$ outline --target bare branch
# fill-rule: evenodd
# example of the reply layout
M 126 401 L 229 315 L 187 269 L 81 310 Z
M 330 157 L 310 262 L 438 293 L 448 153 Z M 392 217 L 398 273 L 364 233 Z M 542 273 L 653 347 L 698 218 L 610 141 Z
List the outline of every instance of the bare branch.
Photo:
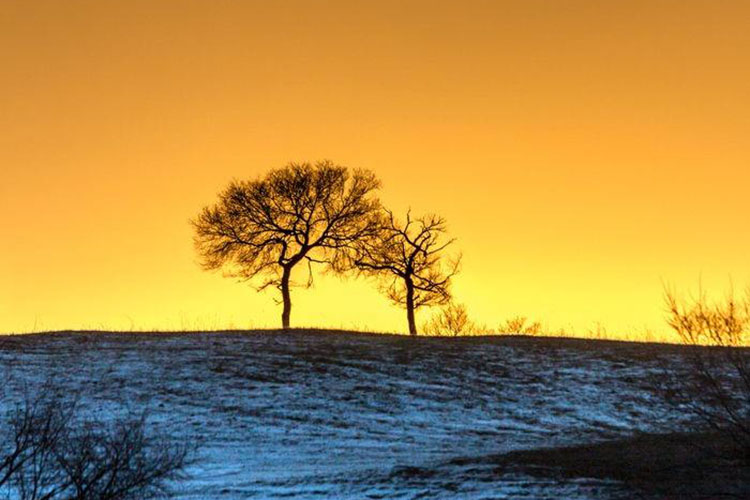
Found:
M 691 301 L 682 300 L 671 290 L 665 290 L 665 302 L 667 307 L 668 323 L 684 343 L 688 345 L 686 371 L 678 374 L 667 372 L 668 400 L 677 404 L 678 408 L 689 412 L 706 426 L 730 438 L 737 446 L 745 460 L 750 460 L 750 354 L 745 347 L 747 334 L 750 327 L 750 296 L 743 301 L 737 300 L 732 292 L 722 301 L 710 302 L 702 289 Z
M 327 160 L 314 163 L 293 163 L 271 171 L 264 177 L 249 181 L 233 181 L 219 196 L 218 203 L 202 210 L 192 222 L 194 230 L 194 245 L 205 270 L 222 270 L 224 274 L 245 281 L 253 281 L 263 276 L 272 276 L 260 284 L 259 289 L 264 289 L 272 284 L 280 287 L 285 308 L 281 319 L 287 328 L 291 302 L 289 298 L 290 274 L 298 263 L 305 260 L 308 266 L 308 288 L 313 282 L 312 264 L 324 264 L 337 273 L 351 268 L 350 249 L 359 239 L 372 237 L 379 229 L 376 216 L 381 204 L 374 195 L 381 184 L 372 172 L 344 167 Z
M 456 240 L 445 238 L 446 222 L 442 217 L 431 215 L 413 218 L 410 209 L 407 213 L 404 224 L 397 220 L 392 211 L 383 208 L 377 222 L 379 227 L 376 233 L 369 237 L 360 238 L 354 246 L 350 256 L 352 265 L 361 274 L 378 277 L 393 277 L 381 284 L 381 289 L 392 302 L 406 308 L 410 333 L 416 334 L 415 311 L 421 307 L 445 304 L 451 299 L 450 284 L 460 266 L 460 256 L 444 261 L 442 253 Z

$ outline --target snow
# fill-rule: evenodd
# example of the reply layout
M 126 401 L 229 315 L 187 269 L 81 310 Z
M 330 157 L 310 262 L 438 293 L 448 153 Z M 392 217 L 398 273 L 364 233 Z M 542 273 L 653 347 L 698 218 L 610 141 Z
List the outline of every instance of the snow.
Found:
M 529 476 L 521 471 L 499 471 L 464 460 L 520 449 L 575 444 L 626 436 L 668 425 L 666 411 L 648 388 L 669 358 L 654 347 L 632 344 L 517 338 L 418 339 L 358 334 L 284 333 L 190 334 L 70 334 L 0 337 L 0 373 L 7 377 L 0 405 L 9 406 L 27 388 L 52 380 L 81 397 L 81 408 L 103 418 L 128 412 L 147 410 L 152 428 L 177 440 L 200 444 L 189 479 L 177 485 L 180 499 L 303 498 L 581 498 L 625 495 L 617 484 L 594 480 L 554 481 Z

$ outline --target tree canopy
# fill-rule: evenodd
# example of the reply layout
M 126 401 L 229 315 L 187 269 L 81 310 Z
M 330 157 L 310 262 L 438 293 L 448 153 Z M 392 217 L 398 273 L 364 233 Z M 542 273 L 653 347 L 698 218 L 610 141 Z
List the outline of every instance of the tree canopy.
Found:
M 312 284 L 312 263 L 322 263 L 337 271 L 343 271 L 347 265 L 346 250 L 356 242 L 370 238 L 378 232 L 379 226 L 376 216 L 381 204 L 375 195 L 381 184 L 374 174 L 367 170 L 348 168 L 326 160 L 313 163 L 292 163 L 271 171 L 264 177 L 254 180 L 232 181 L 212 206 L 205 207 L 192 222 L 195 232 L 194 243 L 205 270 L 223 270 L 226 275 L 255 282 L 260 290 L 272 285 L 280 289 L 283 303 L 282 326 L 289 329 L 291 308 L 290 290 L 292 269 L 303 261 L 308 265 L 308 287 Z
M 391 211 L 383 210 L 380 219 L 378 236 L 356 240 L 353 264 L 362 274 L 383 278 L 381 288 L 389 299 L 395 304 L 406 308 L 410 335 L 417 335 L 415 312 L 420 307 L 446 304 L 451 300 L 450 285 L 452 277 L 458 272 L 460 265 L 460 255 L 448 260 L 444 259 L 443 251 L 456 240 L 446 238 L 447 227 L 445 219 L 436 215 L 430 215 L 414 218 L 408 212 L 404 223 L 397 220 Z

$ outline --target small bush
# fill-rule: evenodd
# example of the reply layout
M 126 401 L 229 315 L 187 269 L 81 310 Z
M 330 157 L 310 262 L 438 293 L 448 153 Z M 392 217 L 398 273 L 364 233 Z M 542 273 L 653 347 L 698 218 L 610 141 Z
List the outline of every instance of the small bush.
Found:
M 529 335 L 539 335 L 543 331 L 541 323 L 537 322 L 529 322 L 528 318 L 521 316 L 517 316 L 507 320 L 498 327 L 498 333 L 505 333 Z
M 450 335 L 454 336 L 465 335 L 475 335 L 487 333 L 487 329 L 479 325 L 470 319 L 466 306 L 462 304 L 451 302 L 440 310 L 430 321 L 423 326 L 424 333 L 431 335 Z
M 679 300 L 673 292 L 667 292 L 666 297 L 669 324 L 684 344 L 688 346 L 686 370 L 672 369 L 668 372 L 666 392 L 668 401 L 695 417 L 705 427 L 731 439 L 746 462 L 750 465 L 750 352 L 745 348 L 750 322 L 750 297 L 740 301 L 731 296 L 722 301 L 711 303 L 702 293 L 698 298 L 688 301 Z
M 107 423 L 79 418 L 74 403 L 47 389 L 38 398 L 28 398 L 9 413 L 0 424 L 0 495 L 21 500 L 120 500 L 152 498 L 169 493 L 168 483 L 183 476 L 189 451 L 187 446 L 174 444 L 147 431 L 146 418 L 124 418 Z

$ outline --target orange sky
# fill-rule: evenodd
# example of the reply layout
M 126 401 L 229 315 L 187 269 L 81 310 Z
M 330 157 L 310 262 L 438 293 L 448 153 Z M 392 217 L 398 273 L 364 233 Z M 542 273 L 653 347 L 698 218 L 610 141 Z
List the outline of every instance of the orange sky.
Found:
M 176 328 L 277 326 L 280 312 L 272 296 L 198 269 L 188 222 L 232 178 L 254 177 L 291 160 L 327 159 L 376 171 L 383 181 L 382 200 L 397 210 L 436 211 L 446 216 L 465 258 L 454 292 L 478 320 L 491 326 L 516 313 L 538 318 L 549 326 L 586 330 L 599 321 L 612 332 L 663 331 L 662 282 L 694 289 L 700 277 L 707 288 L 743 287 L 749 281 L 750 148 L 750 3 L 745 1 L 506 1 L 342 2 L 154 1 L 100 2 L 3 0 L 0 9 L 0 331 L 76 328 Z M 404 331 L 404 316 L 367 282 L 320 278 L 312 291 L 294 290 L 292 324 Z

